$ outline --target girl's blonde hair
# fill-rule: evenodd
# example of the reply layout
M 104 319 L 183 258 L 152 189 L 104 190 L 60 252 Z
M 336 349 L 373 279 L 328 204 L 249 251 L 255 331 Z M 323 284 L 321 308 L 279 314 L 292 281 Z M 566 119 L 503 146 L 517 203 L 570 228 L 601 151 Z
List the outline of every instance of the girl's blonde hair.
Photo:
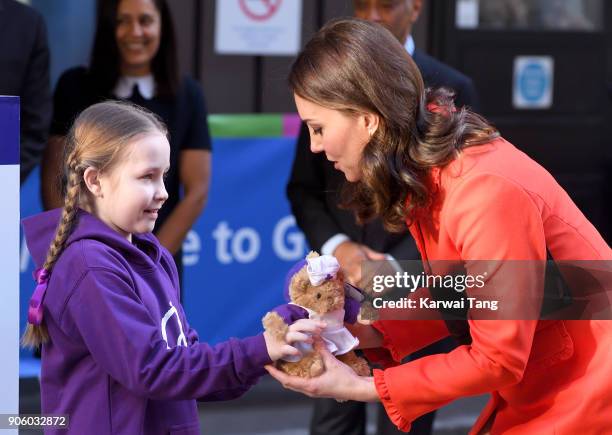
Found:
M 77 214 L 81 201 L 81 193 L 85 190 L 83 176 L 86 169 L 92 166 L 102 172 L 107 171 L 115 165 L 122 153 L 135 138 L 141 135 L 160 133 L 167 136 L 167 130 L 164 124 L 157 116 L 143 108 L 126 102 L 108 101 L 90 106 L 77 117 L 66 138 L 63 161 L 64 183 L 63 189 L 64 203 L 60 221 L 57 228 L 55 236 L 50 245 L 43 268 L 50 275 L 65 246 L 67 239 L 77 224 Z M 49 340 L 48 333 L 44 322 L 38 325 L 28 324 L 21 341 L 24 347 L 37 347 Z

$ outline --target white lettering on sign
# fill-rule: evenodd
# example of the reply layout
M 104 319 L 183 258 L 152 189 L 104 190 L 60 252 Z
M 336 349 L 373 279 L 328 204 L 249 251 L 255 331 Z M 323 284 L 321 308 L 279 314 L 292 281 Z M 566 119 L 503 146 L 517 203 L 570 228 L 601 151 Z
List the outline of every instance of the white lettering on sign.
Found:
M 305 249 L 305 242 L 304 235 L 299 231 L 295 231 L 295 219 L 292 215 L 282 218 L 275 227 L 273 235 L 273 249 L 279 258 L 286 261 L 295 261 L 303 257 Z M 288 233 L 292 228 L 294 231 L 288 234 Z
M 261 251 L 261 236 L 254 228 L 246 227 L 232 229 L 226 221 L 220 221 L 211 233 L 215 243 L 215 251 L 216 259 L 222 264 L 230 264 L 234 262 L 243 263 L 251 263 L 257 259 Z M 304 235 L 297 229 L 294 216 L 290 215 L 282 218 L 277 222 L 273 229 L 271 242 L 273 251 L 280 260 L 287 261 L 295 261 L 305 256 L 306 244 Z M 200 237 L 192 230 L 183 245 L 185 266 L 194 266 L 199 262 Z

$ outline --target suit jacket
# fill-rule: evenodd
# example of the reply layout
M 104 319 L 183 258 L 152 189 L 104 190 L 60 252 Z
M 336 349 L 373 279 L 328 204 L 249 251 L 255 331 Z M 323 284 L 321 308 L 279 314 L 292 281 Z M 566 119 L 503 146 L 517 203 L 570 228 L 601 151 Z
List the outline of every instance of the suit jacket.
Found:
M 472 311 L 468 323 L 473 341 L 446 354 L 433 355 L 384 370 L 374 370 L 375 386 L 390 418 L 401 430 L 408 431 L 413 420 L 458 398 L 492 392 L 492 398 L 470 433 L 479 433 L 491 415 L 495 412 L 490 434 L 592 434 L 609 433 L 612 423 L 610 348 L 612 341 L 612 322 L 605 320 L 537 320 L 539 316 L 506 316 L 497 320 L 482 320 Z M 457 160 L 432 175 L 438 192 L 430 210 L 418 214 L 409 228 L 417 243 L 425 265 L 436 264 L 436 260 L 454 260 L 463 262 L 480 268 L 483 260 L 538 260 L 529 263 L 523 262 L 519 274 L 499 273 L 517 262 L 495 263 L 487 277 L 485 291 L 503 290 L 498 309 L 505 310 L 520 300 L 521 310 L 539 308 L 528 295 L 530 288 L 541 293 L 541 273 L 524 265 L 541 264 L 549 252 L 556 261 L 576 261 L 577 265 L 593 259 L 608 273 L 612 252 L 601 236 L 547 171 L 509 143 L 500 138 L 488 144 L 465 149 Z M 449 334 L 444 322 L 433 320 L 382 320 L 373 324 L 384 336 L 383 345 L 397 365 L 405 356 Z M 365 352 L 369 359 L 385 363 L 381 350 Z
M 376 220 L 363 226 L 357 226 L 352 213 L 338 208 L 340 189 L 345 180 L 342 172 L 335 170 L 323 153 L 314 154 L 310 150 L 309 130 L 302 124 L 297 144 L 295 157 L 287 190 L 291 208 L 298 225 L 305 234 L 311 248 L 319 251 L 324 243 L 337 233 L 344 233 L 353 241 L 364 244 L 377 251 L 389 253 L 399 260 L 411 260 L 419 258 L 417 249 L 409 233 L 392 234 L 385 231 L 380 221 Z M 466 76 L 416 49 L 413 58 L 423 76 L 426 87 L 448 87 L 456 90 L 456 105 L 461 106 L 469 106 L 478 110 L 477 95 L 472 81 Z
M 14 0 L 0 0 L 0 94 L 20 96 L 21 139 L 20 158 L 21 183 L 39 162 L 46 143 L 48 130 L 52 112 L 52 106 L 49 79 L 49 52 L 45 25 L 42 17 L 37 11 Z

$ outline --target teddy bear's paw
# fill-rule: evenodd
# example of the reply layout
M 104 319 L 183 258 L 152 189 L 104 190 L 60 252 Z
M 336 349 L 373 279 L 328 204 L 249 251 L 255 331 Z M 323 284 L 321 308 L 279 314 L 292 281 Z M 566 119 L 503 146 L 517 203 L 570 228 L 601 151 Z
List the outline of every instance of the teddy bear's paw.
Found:
M 371 375 L 371 369 L 367 362 L 362 358 L 358 358 L 355 362 L 356 363 L 352 366 L 353 370 L 357 373 L 357 375 L 364 377 L 367 377 Z
M 310 377 L 316 377 L 322 374 L 325 370 L 324 362 L 320 354 L 314 353 L 313 356 L 310 367 L 309 368 L 309 373 Z
M 351 352 L 338 356 L 337 357 L 340 361 L 352 368 L 358 376 L 370 376 L 371 370 L 366 360 L 356 355 L 352 350 Z
M 289 328 L 280 315 L 275 312 L 268 312 L 262 320 L 262 323 L 265 330 L 270 332 L 274 339 L 281 341 L 284 341 Z

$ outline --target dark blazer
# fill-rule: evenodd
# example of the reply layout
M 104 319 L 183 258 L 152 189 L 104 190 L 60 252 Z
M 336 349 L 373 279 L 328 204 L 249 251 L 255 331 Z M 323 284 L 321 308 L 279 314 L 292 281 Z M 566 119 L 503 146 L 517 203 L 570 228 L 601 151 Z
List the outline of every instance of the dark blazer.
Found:
M 391 254 L 398 260 L 411 260 L 420 258 L 413 240 L 407 230 L 401 234 L 392 234 L 385 231 L 380 220 L 376 220 L 363 226 L 357 226 L 352 212 L 338 209 L 340 187 L 344 181 L 343 173 L 334 169 L 333 165 L 326 159 L 324 153 L 313 154 L 310 150 L 309 130 L 302 124 L 297 144 L 295 157 L 287 189 L 287 196 L 298 225 L 305 235 L 312 249 L 320 251 L 323 244 L 337 233 L 344 233 L 353 241 L 364 244 L 375 250 Z M 413 57 L 423 76 L 426 87 L 448 87 L 456 90 L 456 106 L 469 106 L 478 111 L 477 95 L 472 81 L 460 72 L 422 52 L 416 50 Z
M 20 96 L 21 109 L 21 124 L 20 128 L 21 136 L 20 160 L 21 166 L 21 183 L 39 162 L 46 143 L 48 128 L 51 117 L 52 108 L 49 79 L 49 53 L 46 30 L 42 16 L 32 8 L 13 0 L 0 0 L 0 94 Z

